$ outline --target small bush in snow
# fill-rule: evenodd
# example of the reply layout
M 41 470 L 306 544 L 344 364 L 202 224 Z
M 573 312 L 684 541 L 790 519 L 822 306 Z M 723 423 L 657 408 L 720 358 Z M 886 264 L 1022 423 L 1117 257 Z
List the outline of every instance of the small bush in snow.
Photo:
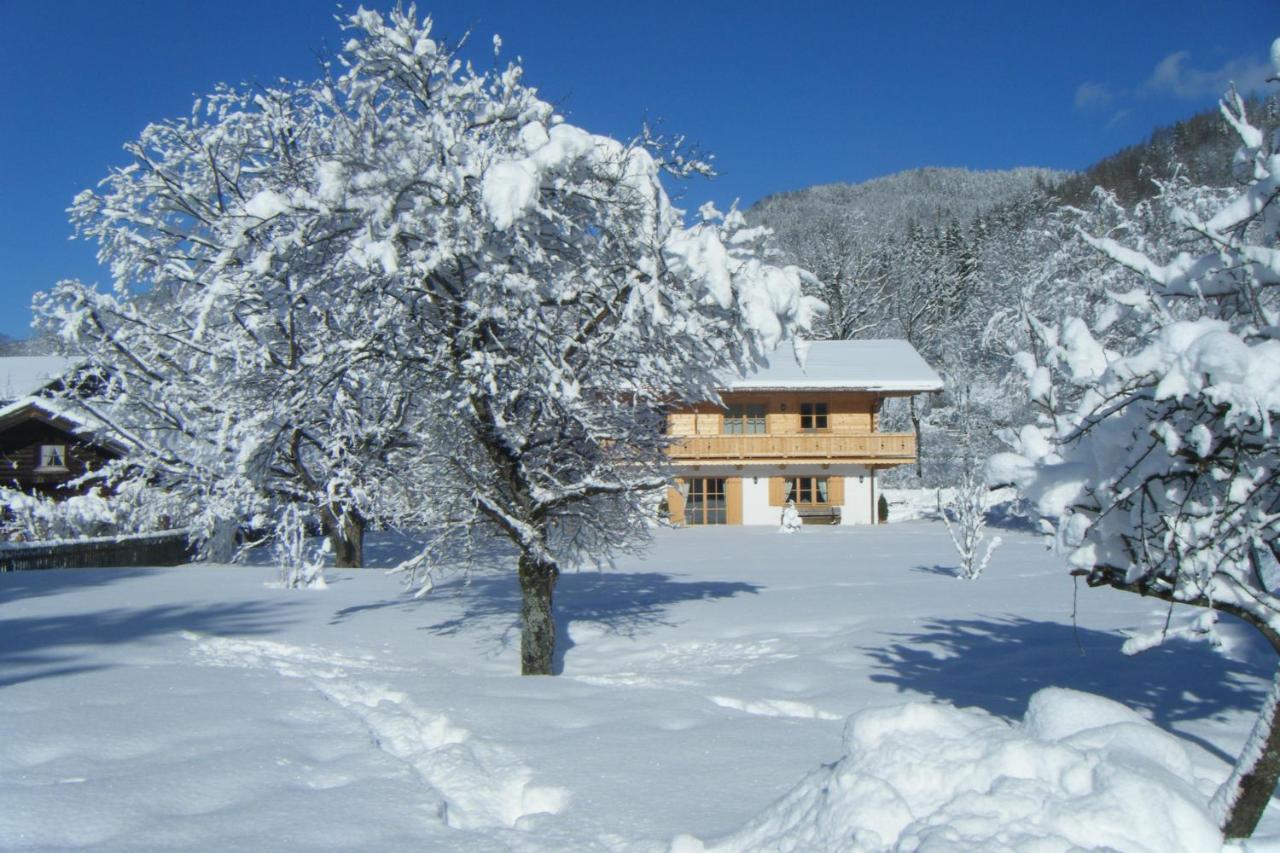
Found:
M 941 489 L 937 494 L 938 511 L 947 528 L 960 559 L 959 576 L 964 579 L 976 579 L 984 571 L 996 549 L 1003 541 L 998 535 L 988 541 L 984 552 L 979 556 L 987 522 L 987 496 L 989 491 L 981 470 L 975 463 L 966 467 L 949 501 L 944 505 Z
M 0 487 L 0 504 L 4 509 L 0 522 L 0 534 L 12 541 L 60 540 L 146 533 L 186 526 L 189 515 L 168 496 L 140 480 L 120 481 L 111 493 L 98 486 L 60 499 Z
M 307 524 L 304 516 L 296 504 L 290 504 L 282 511 L 277 526 L 274 549 L 275 558 L 280 571 L 283 587 L 292 589 L 297 588 L 322 589 L 327 587 L 323 572 L 324 557 L 329 551 L 327 538 L 319 548 L 308 546 Z

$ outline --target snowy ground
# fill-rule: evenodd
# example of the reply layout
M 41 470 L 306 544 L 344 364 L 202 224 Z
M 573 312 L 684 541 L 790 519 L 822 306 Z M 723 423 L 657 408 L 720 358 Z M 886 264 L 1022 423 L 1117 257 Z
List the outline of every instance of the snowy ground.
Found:
M 396 579 L 376 570 L 332 572 L 328 591 L 294 592 L 273 588 L 270 568 L 205 566 L 164 569 L 69 570 L 0 575 L 0 846 L 16 849 L 239 849 L 658 850 L 765 844 L 753 826 L 782 819 L 772 805 L 814 772 L 837 774 L 872 755 L 845 757 L 844 718 L 864 711 L 850 742 L 866 744 L 887 720 L 955 729 L 972 740 L 1019 720 L 1034 692 L 1051 684 L 1111 697 L 1181 737 L 1189 763 L 1169 759 L 1190 792 L 1208 797 L 1247 732 L 1273 661 L 1246 638 L 1227 657 L 1203 645 L 1156 649 L 1134 659 L 1119 654 L 1124 629 L 1147 628 L 1164 613 L 1152 603 L 1114 592 L 1079 589 L 1077 625 L 1072 626 L 1073 582 L 1032 536 L 1010 531 L 982 580 L 959 582 L 945 529 L 935 521 L 912 521 L 880 527 L 808 528 L 794 537 L 751 528 L 660 531 L 654 549 L 609 573 L 567 573 L 556 594 L 566 636 L 560 678 L 519 678 L 516 586 L 509 574 L 450 582 L 422 601 L 409 600 Z M 963 716 L 868 712 L 914 700 L 977 709 Z M 389 562 L 396 548 L 390 543 L 371 554 Z M 1280 833 L 1275 806 L 1263 831 Z M 1092 768 L 1102 753 L 1072 754 Z M 944 766 L 918 755 L 924 774 Z M 1036 726 L 1063 725 L 1042 712 Z

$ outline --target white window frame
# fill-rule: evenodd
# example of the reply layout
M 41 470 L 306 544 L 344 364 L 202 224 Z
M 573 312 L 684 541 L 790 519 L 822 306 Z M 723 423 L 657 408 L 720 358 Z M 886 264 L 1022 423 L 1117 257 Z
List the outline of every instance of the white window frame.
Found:
M 38 449 L 39 459 L 38 471 L 68 471 L 67 458 L 67 444 L 41 444 Z M 61 460 L 57 465 L 48 461 L 52 458 Z

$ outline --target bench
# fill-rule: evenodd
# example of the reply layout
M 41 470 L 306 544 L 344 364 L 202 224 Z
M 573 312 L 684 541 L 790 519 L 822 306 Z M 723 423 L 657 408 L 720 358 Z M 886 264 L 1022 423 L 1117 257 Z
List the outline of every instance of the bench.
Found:
M 841 506 L 828 506 L 826 507 L 797 507 L 797 511 L 803 523 L 810 523 L 814 524 L 823 523 L 835 525 L 841 523 Z

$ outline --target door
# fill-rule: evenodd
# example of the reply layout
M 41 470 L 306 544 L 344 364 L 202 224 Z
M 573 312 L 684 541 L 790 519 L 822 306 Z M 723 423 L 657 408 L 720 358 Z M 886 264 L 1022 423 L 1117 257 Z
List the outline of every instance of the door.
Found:
M 724 478 L 690 478 L 689 483 L 689 490 L 685 503 L 684 519 L 687 525 L 727 524 L 726 482 Z

